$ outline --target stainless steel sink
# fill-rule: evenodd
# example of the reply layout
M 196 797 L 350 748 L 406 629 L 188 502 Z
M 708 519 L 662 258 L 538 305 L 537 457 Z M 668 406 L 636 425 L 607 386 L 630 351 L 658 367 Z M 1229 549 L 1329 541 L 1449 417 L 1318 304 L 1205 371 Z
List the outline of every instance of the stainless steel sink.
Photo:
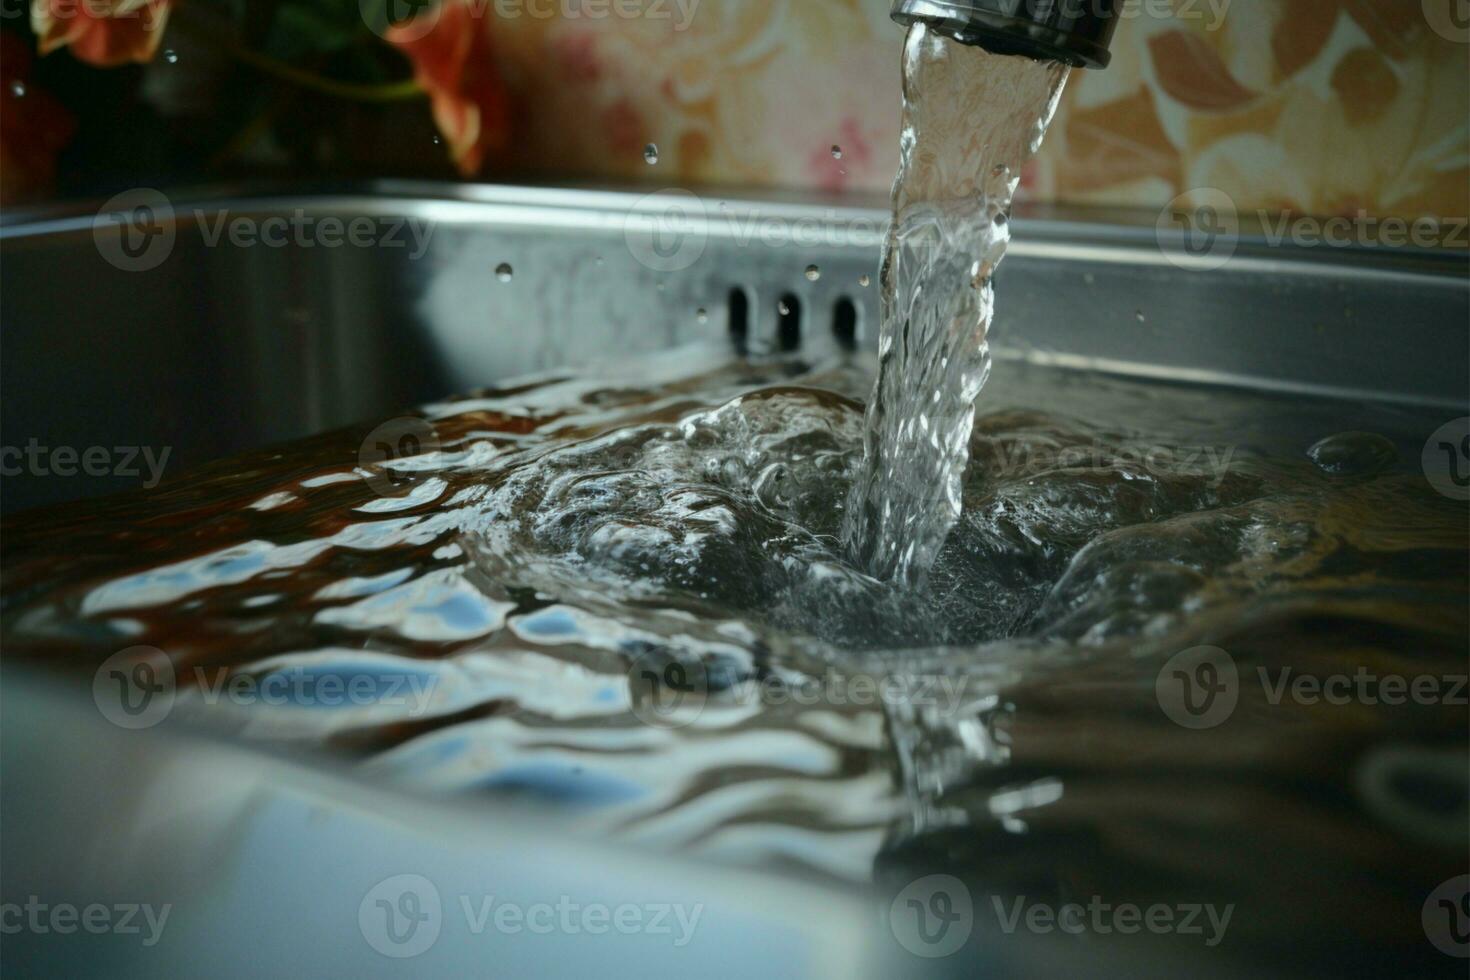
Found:
M 519 375 L 652 351 L 715 335 L 755 356 L 795 348 L 817 357 L 876 342 L 878 249 L 887 217 L 881 207 L 594 191 L 382 184 L 329 193 L 265 190 L 176 192 L 146 220 L 174 234 L 166 256 L 142 271 L 127 227 L 91 206 L 7 214 L 0 226 L 0 446 L 169 448 L 169 473 L 235 451 L 392 414 L 406 407 Z M 871 894 L 694 864 L 681 857 L 577 839 L 546 812 L 426 800 L 343 773 L 163 727 L 123 734 L 41 676 L 11 665 L 2 675 L 6 900 L 41 890 L 66 901 L 173 902 L 180 923 L 169 945 L 151 951 L 114 934 L 65 945 L 57 959 L 28 959 L 61 976 L 105 968 L 110 975 L 251 974 L 259 964 L 293 972 L 401 976 L 416 964 L 378 955 L 355 915 L 378 879 L 423 873 L 444 888 L 446 932 L 433 955 L 460 973 L 664 976 L 722 973 L 831 977 L 953 975 L 961 963 L 920 961 L 897 950 Z M 1098 224 L 1039 214 L 1016 222 L 1014 247 L 999 276 L 1001 310 L 993 341 L 999 359 L 1028 359 L 1155 379 L 1396 402 L 1463 416 L 1470 401 L 1470 264 L 1464 254 L 1271 248 L 1247 235 L 1220 268 L 1145 221 Z M 629 944 L 501 942 L 465 931 L 455 901 L 491 893 L 597 901 L 611 893 L 705 903 L 703 930 L 682 956 Z M 1028 975 L 1213 975 L 1216 965 L 1106 962 L 1085 948 L 1021 936 L 962 967 Z M 378 230 L 413 219 L 432 231 L 420 255 L 410 245 L 232 244 L 218 222 L 246 218 L 252 227 L 294 220 L 369 219 Z M 56 476 L 23 469 L 2 479 L 5 511 L 122 489 L 142 476 Z
M 149 208 L 146 220 L 172 237 L 164 258 L 142 271 L 116 245 L 131 229 L 94 205 L 7 214 L 0 224 L 0 446 L 143 447 L 169 453 L 165 475 L 223 454 L 359 421 L 517 375 L 663 348 L 698 337 L 725 334 L 754 354 L 796 346 L 817 356 L 845 345 L 876 343 L 878 252 L 887 217 L 883 209 L 814 201 L 765 201 L 673 190 L 653 193 L 380 183 L 336 192 L 214 189 L 173 192 Z M 1001 309 L 993 339 L 997 357 L 1047 360 L 1111 372 L 1464 409 L 1470 389 L 1470 265 L 1464 253 L 1275 248 L 1243 235 L 1224 267 L 1207 269 L 1153 222 L 1099 224 L 1055 215 L 1017 219 L 1013 247 L 999 277 Z M 3 482 L 5 511 L 136 486 L 148 473 L 64 476 L 11 465 Z M 367 220 L 377 235 L 373 244 L 324 243 L 321 222 Z M 273 221 L 309 224 L 310 233 L 231 243 L 231 221 L 259 230 Z

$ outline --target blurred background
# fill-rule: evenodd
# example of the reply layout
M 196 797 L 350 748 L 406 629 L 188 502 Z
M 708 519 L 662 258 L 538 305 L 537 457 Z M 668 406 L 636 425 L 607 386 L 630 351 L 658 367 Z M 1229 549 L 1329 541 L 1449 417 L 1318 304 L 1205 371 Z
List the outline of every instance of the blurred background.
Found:
M 9 0 L 1 23 L 0 193 L 6 205 L 103 194 L 125 187 L 209 182 L 247 177 L 418 177 L 549 183 L 696 184 L 882 195 L 896 167 L 901 32 L 888 18 L 889 0 L 282 0 L 31 0 Z M 1220 188 L 1241 208 L 1314 214 L 1452 218 L 1470 213 L 1470 29 L 1465 0 L 1130 0 L 1107 72 L 1076 72 L 1045 148 L 1026 176 L 1022 197 L 1030 203 L 1158 208 L 1194 187 Z

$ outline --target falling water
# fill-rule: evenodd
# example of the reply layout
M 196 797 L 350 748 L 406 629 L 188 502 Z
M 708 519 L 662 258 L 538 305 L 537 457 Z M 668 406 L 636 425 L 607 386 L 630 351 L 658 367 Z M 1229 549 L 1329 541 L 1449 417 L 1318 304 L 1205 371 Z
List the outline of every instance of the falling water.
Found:
M 1023 167 L 1040 146 L 1069 73 L 1065 65 L 997 54 L 959 44 L 918 23 L 908 33 L 903 60 L 904 103 L 900 166 L 893 189 L 893 214 L 881 271 L 883 320 L 879 347 L 880 369 L 866 412 L 863 465 L 850 497 L 842 540 L 857 562 L 877 577 L 911 585 L 923 578 L 961 511 L 960 492 L 977 397 L 989 373 L 988 329 L 993 313 L 993 275 L 1009 242 L 1008 211 Z

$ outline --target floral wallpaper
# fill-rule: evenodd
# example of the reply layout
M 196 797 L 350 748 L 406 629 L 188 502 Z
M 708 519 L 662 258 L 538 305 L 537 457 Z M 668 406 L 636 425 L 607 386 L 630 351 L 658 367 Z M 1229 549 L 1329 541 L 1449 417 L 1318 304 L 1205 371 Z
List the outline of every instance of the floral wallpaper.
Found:
M 1470 27 L 1454 36 L 1454 0 L 1440 0 L 1447 16 L 1432 23 L 1418 0 L 1235 0 L 1211 6 L 1200 0 L 1168 0 L 1174 16 L 1146 17 L 1139 6 L 1119 27 L 1109 69 L 1074 72 L 1056 121 L 1023 193 L 1045 202 L 1159 207 L 1190 187 L 1219 187 L 1244 207 L 1331 214 L 1363 208 L 1373 214 L 1463 216 L 1470 212 Z M 888 0 L 705 0 L 683 31 L 671 22 L 514 21 L 501 26 L 507 73 L 538 110 L 516 140 L 512 159 L 519 168 L 591 176 L 886 192 L 896 168 L 900 29 L 888 19 Z M 661 147 L 657 178 L 649 176 L 641 151 L 648 140 Z
M 901 29 L 888 19 L 889 0 L 285 0 L 259 9 L 227 0 L 31 0 L 28 37 L 5 30 L 0 56 L 0 197 L 12 201 L 39 197 L 155 171 L 188 181 L 257 174 L 373 175 L 734 185 L 884 194 L 896 169 Z M 1023 197 L 1035 202 L 1157 208 L 1192 188 L 1219 187 L 1243 208 L 1330 214 L 1462 217 L 1470 210 L 1470 3 L 1465 0 L 1128 0 L 1108 70 L 1075 72 L 1046 145 L 1026 176 Z M 134 98 L 72 69 L 133 76 Z M 98 129 L 159 137 L 141 154 Z

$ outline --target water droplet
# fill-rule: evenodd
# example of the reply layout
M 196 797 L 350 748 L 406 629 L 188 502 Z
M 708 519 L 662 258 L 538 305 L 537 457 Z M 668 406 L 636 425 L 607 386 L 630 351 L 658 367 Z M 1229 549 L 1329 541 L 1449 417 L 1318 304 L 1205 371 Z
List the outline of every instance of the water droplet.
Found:
M 701 308 L 696 311 L 696 318 L 699 323 L 703 324 L 708 322 L 708 314 L 706 309 Z
M 787 302 L 783 299 L 778 301 L 778 312 L 783 316 L 790 316 L 791 310 Z
M 871 280 L 870 276 L 866 274 L 863 274 L 858 277 L 859 286 L 866 287 L 870 286 Z
M 808 280 L 814 282 L 819 280 L 821 276 L 821 270 L 817 265 L 813 264 L 808 266 L 805 271 L 805 275 Z
M 834 159 L 842 159 L 843 155 L 842 148 L 838 145 L 834 144 L 831 148 L 831 152 Z
M 647 164 L 654 165 L 658 163 L 659 159 L 659 149 L 655 143 L 649 142 L 644 149 L 644 158 Z
M 1382 435 L 1366 432 L 1346 432 L 1330 436 L 1314 444 L 1308 451 L 1308 455 L 1317 468 L 1328 474 L 1340 476 L 1371 473 L 1391 467 L 1398 461 L 1398 452 L 1393 442 Z
M 508 263 L 501 263 L 495 270 L 497 278 L 503 283 L 509 282 L 513 279 L 514 271 L 512 266 Z
M 11 84 L 10 88 L 11 94 L 18 98 L 24 97 L 27 91 L 25 83 L 20 80 L 14 80 Z
M 176 64 L 179 60 L 176 52 L 171 49 L 166 49 L 163 53 L 164 60 L 169 64 Z

